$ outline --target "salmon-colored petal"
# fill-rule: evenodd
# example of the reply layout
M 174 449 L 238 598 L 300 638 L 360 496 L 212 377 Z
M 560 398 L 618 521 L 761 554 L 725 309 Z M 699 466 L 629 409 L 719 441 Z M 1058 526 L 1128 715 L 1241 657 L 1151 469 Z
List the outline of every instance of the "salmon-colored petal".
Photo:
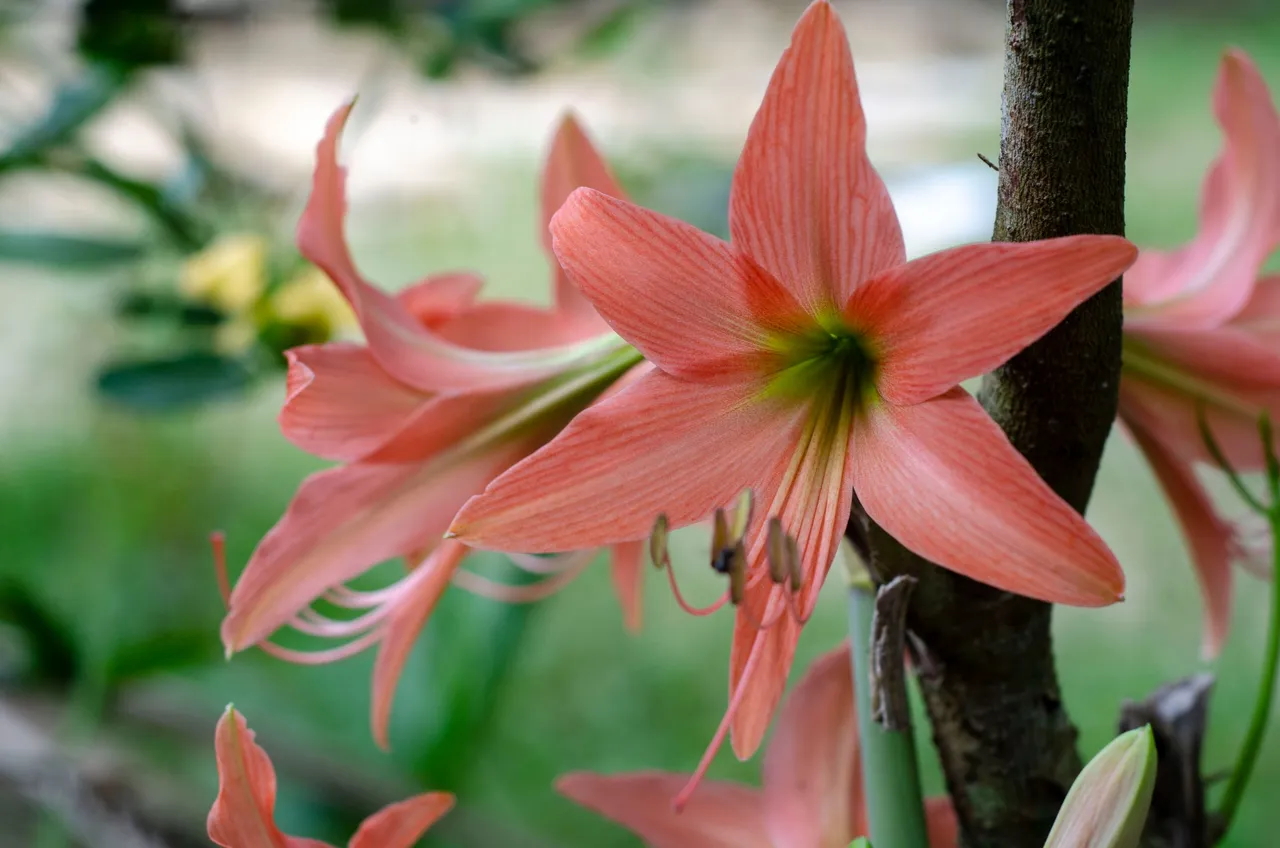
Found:
M 953 803 L 947 796 L 925 798 L 925 809 L 927 830 L 930 848 L 959 848 L 959 827 Z
M 464 462 L 413 464 L 357 464 L 323 471 L 305 479 L 282 518 L 261 541 L 236 584 L 221 632 L 228 651 L 240 651 L 265 638 L 327 589 L 356 576 L 376 564 L 409 551 L 435 547 L 461 504 L 524 453 L 523 446 L 515 445 L 503 450 L 484 453 Z
M 1204 628 L 1202 650 L 1207 658 L 1216 657 L 1221 649 L 1229 629 L 1232 604 L 1232 584 L 1231 555 L 1233 540 L 1231 529 L 1218 515 L 1209 496 L 1200 483 L 1188 461 L 1180 459 L 1153 435 L 1137 427 L 1129 426 L 1129 431 L 1147 459 L 1173 509 L 1187 543 L 1200 586 L 1204 605 Z
M 1280 120 L 1265 82 L 1252 60 L 1235 49 L 1224 56 L 1214 92 L 1214 112 L 1226 138 L 1223 152 L 1211 167 L 1203 189 L 1199 232 L 1190 244 L 1165 259 L 1155 259 L 1150 269 L 1138 265 L 1130 300 L 1147 308 L 1133 310 L 1128 320 L 1135 326 L 1146 323 L 1204 328 L 1218 326 L 1236 314 L 1249 299 L 1260 268 L 1280 242 Z
M 1215 462 L 1204 441 L 1195 398 L 1126 372 L 1122 377 L 1120 393 L 1120 416 L 1125 422 L 1157 435 L 1168 448 L 1185 460 L 1198 460 L 1210 463 Z M 1219 384 L 1216 391 L 1230 399 L 1231 406 L 1205 402 L 1202 408 L 1205 420 L 1223 454 L 1237 471 L 1261 470 L 1264 458 L 1256 417 L 1268 409 L 1274 418 L 1280 410 L 1280 391 L 1239 389 Z
M 674 528 L 707 519 L 716 508 L 733 502 L 741 491 L 769 474 L 788 443 L 796 439 L 796 425 L 785 408 L 752 396 L 756 386 L 734 383 L 711 385 L 682 381 L 655 369 L 621 392 L 580 412 L 556 438 L 505 473 L 461 509 L 450 530 L 462 541 L 481 548 L 538 553 L 585 549 L 648 537 L 657 515 L 665 512 Z
M 388 728 L 395 690 L 412 647 L 469 549 L 455 541 L 445 541 L 405 579 L 403 586 L 392 603 L 393 607 L 384 625 L 373 672 L 371 715 L 372 734 L 376 743 L 385 750 L 389 747 Z
M 451 793 L 432 792 L 423 794 L 389 805 L 365 820 L 349 843 L 349 848 L 412 848 L 427 829 L 452 809 L 455 799 Z
M 541 235 L 555 274 L 555 301 L 558 313 L 568 321 L 587 332 L 598 332 L 608 329 L 591 304 L 559 265 L 551 249 L 550 221 L 571 193 L 579 187 L 591 188 L 613 197 L 624 198 L 624 194 L 607 165 L 573 114 L 564 114 L 556 131 L 544 168 L 541 189 Z
M 908 548 L 942 566 L 998 588 L 1047 601 L 1082 606 L 1101 606 L 1122 599 L 1124 576 L 1112 552 L 1081 516 L 1052 492 L 972 397 L 958 387 L 931 401 L 908 407 L 878 404 L 855 427 L 852 461 L 855 490 L 868 515 Z
M 774 848 L 813 848 L 817 846 L 846 846 L 854 837 L 850 800 L 861 790 L 857 731 L 849 648 L 846 644 L 816 659 L 785 702 L 764 759 L 764 811 L 766 826 Z
M 551 222 L 553 246 L 560 263 L 609 324 L 660 369 L 680 377 L 711 378 L 758 370 L 771 335 L 792 332 L 805 321 L 794 298 L 769 274 L 731 246 L 687 224 L 589 189 L 579 189 L 571 195 Z
M 730 655 L 730 699 L 732 714 L 727 717 L 730 724 L 732 749 L 738 758 L 745 761 L 755 754 L 765 738 L 776 710 L 783 697 L 802 627 L 788 614 L 783 614 L 771 628 L 760 630 L 757 622 L 776 619 L 780 611 L 781 596 L 768 581 L 748 589 L 746 601 L 736 616 Z M 707 753 L 713 754 L 719 740 L 719 735 Z
M 525 384 L 557 372 L 570 363 L 599 355 L 596 350 L 579 347 L 562 347 L 525 354 L 478 351 L 445 341 L 425 328 L 420 320 L 401 302 L 369 284 L 358 272 L 345 241 L 345 170 L 337 162 L 337 142 L 353 104 L 345 105 L 333 115 L 319 144 L 312 192 L 298 225 L 296 241 L 300 252 L 329 276 L 351 304 L 376 360 L 395 378 L 423 391 L 492 388 Z
M 733 243 L 783 281 L 811 313 L 839 308 L 861 281 L 905 260 L 901 228 L 884 184 L 866 156 L 866 129 L 847 34 L 828 2 L 812 3 L 793 31 L 791 43 L 779 61 L 751 127 L 734 176 L 730 202 L 730 227 Z
M 279 419 L 282 432 L 293 444 L 315 455 L 334 460 L 349 461 L 367 454 L 399 430 L 427 400 L 428 396 L 391 378 L 373 358 L 367 347 L 346 343 L 299 346 L 286 352 L 288 362 L 287 395 Z
M 624 624 L 632 632 L 639 632 L 642 620 L 644 560 L 647 548 L 643 541 L 631 541 L 613 545 L 611 549 L 611 571 L 614 588 L 623 612 Z
M 557 311 L 533 305 L 501 301 L 491 301 L 478 304 L 461 311 L 437 327 L 434 333 L 443 340 L 478 350 L 497 352 L 514 352 L 567 345 L 591 336 L 609 332 L 609 328 L 597 316 L 593 326 L 588 327 L 581 319 L 563 315 Z
M 767 531 L 765 521 L 757 521 L 749 534 L 749 572 L 759 578 L 748 590 L 736 620 L 730 660 L 730 680 L 733 748 L 739 758 L 750 757 L 760 744 L 785 689 L 801 627 L 795 616 L 811 615 L 849 519 L 852 502 L 852 487 L 847 468 L 853 423 L 853 407 L 819 395 L 806 412 L 806 428 L 782 458 L 778 474 L 759 487 L 758 515 L 779 518 L 785 531 L 796 540 L 801 559 L 802 586 L 789 602 L 785 591 L 768 579 Z M 776 622 L 762 630 L 758 624 Z
M 877 383 L 880 393 L 893 403 L 908 404 L 934 397 L 966 379 L 991 371 L 1060 322 L 1073 308 L 1119 276 L 1133 262 L 1138 250 L 1125 239 L 1111 236 L 1076 236 L 1035 242 L 974 244 L 942 251 L 899 266 L 865 283 L 844 308 L 847 323 L 866 334 L 881 367 Z
M 473 304 L 483 285 L 483 279 L 477 275 L 466 272 L 451 272 L 428 276 L 419 282 L 406 287 L 396 294 L 395 299 L 415 320 L 428 329 L 433 329 Z
M 215 737 L 215 748 L 219 781 L 219 793 L 208 815 L 207 828 L 210 839 L 222 848 L 287 848 L 287 839 L 274 823 L 274 808 L 276 793 L 276 776 L 270 760 L 264 750 L 254 742 L 254 735 L 240 714 L 229 707 L 218 722 Z
M 1228 326 L 1247 332 L 1253 337 L 1266 340 L 1266 343 L 1273 345 L 1280 341 L 1280 275 L 1270 275 L 1258 279 L 1248 302 Z
M 715 781 L 704 781 L 681 812 L 672 810 L 671 800 L 688 779 L 687 775 L 651 771 L 609 776 L 586 773 L 567 774 L 556 781 L 556 790 L 570 799 L 628 828 L 653 848 L 773 848 L 765 833 L 759 791 L 739 784 Z
M 1236 393 L 1244 393 L 1254 390 L 1280 390 L 1280 350 L 1264 338 L 1231 325 L 1203 330 L 1186 330 L 1149 327 L 1127 330 L 1126 334 L 1136 350 L 1207 384 L 1211 388 Z

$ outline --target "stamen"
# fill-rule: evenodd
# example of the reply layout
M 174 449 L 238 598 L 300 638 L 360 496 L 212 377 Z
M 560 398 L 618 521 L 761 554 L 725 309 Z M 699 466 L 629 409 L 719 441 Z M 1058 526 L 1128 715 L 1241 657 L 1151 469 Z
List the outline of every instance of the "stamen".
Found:
M 693 607 L 685 599 L 679 588 L 673 568 L 667 566 L 666 570 L 672 593 L 678 605 L 686 613 L 696 616 L 704 616 L 709 615 L 717 611 L 730 601 L 730 595 L 728 591 L 710 605 L 706 607 Z
M 366 631 L 377 624 L 387 616 L 392 608 L 392 604 L 385 604 L 354 619 L 344 621 L 326 617 L 308 606 L 286 624 L 302 634 L 325 638 L 346 638 Z
M 379 641 L 383 635 L 383 628 L 378 628 L 368 632 L 348 643 L 331 649 L 315 651 L 303 651 L 284 648 L 265 639 L 255 645 L 269 655 L 287 662 L 306 665 L 319 665 L 337 661 L 357 654 Z
M 370 591 L 354 590 L 341 584 L 335 586 L 326 591 L 322 597 L 327 601 L 337 606 L 348 609 L 366 609 L 379 606 L 390 600 L 397 591 L 399 582 L 378 590 Z
M 566 555 L 571 556 L 581 553 L 589 554 L 553 576 L 534 584 L 519 586 L 501 583 L 468 570 L 459 568 L 454 574 L 452 580 L 454 584 L 474 594 L 504 603 L 517 604 L 539 601 L 556 593 L 580 574 L 594 557 L 595 550 Z
M 731 528 L 731 539 L 743 539 L 750 525 L 754 507 L 754 497 L 753 492 L 749 487 L 741 493 L 735 509 L 734 518 Z
M 225 545 L 225 533 L 221 531 L 215 531 L 210 534 L 210 541 L 214 562 L 215 575 L 219 591 L 225 607 L 229 609 L 231 592 L 227 568 Z
M 781 585 L 788 579 L 791 573 L 791 567 L 788 561 L 790 550 L 788 543 L 789 538 L 783 529 L 781 520 L 775 515 L 768 520 L 766 535 L 766 548 L 769 576 L 773 583 Z
M 790 588 L 793 593 L 798 593 L 803 586 L 803 565 L 797 540 L 788 534 L 785 537 L 790 580 Z
M 657 516 L 649 541 L 649 549 L 651 561 L 656 568 L 670 567 L 670 563 L 668 547 L 669 523 L 667 516 L 663 513 Z
M 520 553 L 508 553 L 507 555 L 514 565 L 531 574 L 546 575 L 557 575 L 579 563 L 575 556 L 580 552 L 574 552 L 545 556 Z M 596 552 L 593 548 L 590 553 L 593 557 Z
M 743 540 L 738 540 L 731 550 L 728 560 L 729 592 L 732 603 L 736 606 L 740 605 L 745 598 L 747 570 L 747 556 Z
M 727 517 L 723 508 L 717 508 L 714 513 L 712 543 L 711 542 L 712 568 L 720 573 L 727 573 L 727 557 L 732 545 Z
M 685 786 L 673 800 L 672 805 L 676 812 L 681 812 L 704 777 L 711 763 L 722 744 L 731 726 L 733 720 L 745 697 L 747 689 L 747 683 L 753 674 L 763 652 L 753 645 L 752 649 L 739 679 L 738 685 L 728 705 L 725 713 L 708 747 L 694 772 Z

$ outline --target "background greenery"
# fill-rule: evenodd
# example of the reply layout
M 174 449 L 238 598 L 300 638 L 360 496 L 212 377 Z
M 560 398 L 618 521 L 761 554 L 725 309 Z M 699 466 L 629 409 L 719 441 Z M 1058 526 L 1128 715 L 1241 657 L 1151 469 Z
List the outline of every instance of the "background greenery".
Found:
M 205 541 L 211 528 L 227 531 L 232 563 L 242 563 L 283 509 L 301 477 L 322 465 L 284 443 L 273 423 L 283 384 L 269 368 L 232 397 L 159 415 L 144 415 L 94 393 L 93 374 L 140 330 L 112 316 L 132 279 L 27 262 L 0 265 L 0 286 L 24 322 L 47 322 L 49 356 L 8 359 L 0 379 L 38 388 L 0 394 L 0 699 L 33 720 L 114 792 L 116 800 L 178 845 L 203 845 L 202 820 L 214 793 L 212 723 L 229 700 L 245 714 L 283 773 L 279 820 L 288 831 L 341 842 L 367 811 L 418 786 L 459 791 L 460 805 L 428 843 L 440 846 L 634 845 L 631 836 L 553 794 L 551 781 L 568 770 L 688 769 L 696 762 L 724 707 L 729 618 L 692 619 L 679 613 L 656 572 L 647 584 L 644 633 L 625 634 L 604 567 L 593 568 L 561 594 L 534 608 L 511 610 L 454 591 L 447 597 L 410 661 L 396 702 L 390 756 L 374 748 L 367 731 L 369 656 L 319 668 L 295 668 L 251 652 L 223 663 L 216 633 L 221 610 Z M 1153 481 L 1130 445 L 1117 434 L 1109 446 L 1090 514 L 1131 575 L 1127 603 L 1102 611 L 1062 610 L 1057 619 L 1060 674 L 1087 755 L 1111 738 L 1121 701 L 1140 698 L 1161 683 L 1199 669 L 1199 600 L 1183 545 Z M 1140 0 L 1132 76 L 1128 202 L 1129 235 L 1142 245 L 1172 246 L 1193 233 L 1199 179 L 1220 142 L 1207 102 L 1220 51 L 1230 43 L 1247 49 L 1280 94 L 1280 8 L 1262 2 L 1210 17 L 1184 9 L 1146 8 Z M 352 227 L 355 250 L 374 279 L 405 282 L 428 270 L 467 266 L 485 272 L 500 295 L 545 299 L 548 275 L 536 241 L 535 161 L 499 156 L 459 195 L 410 197 L 356 207 Z M 384 21 L 388 51 L 409 51 L 425 73 L 505 77 L 536 73 L 536 59 L 503 57 L 503 28 L 486 16 L 503 3 L 460 3 L 457 31 Z M 731 157 L 700 151 L 695 139 L 686 150 L 655 149 L 620 159 L 617 168 L 641 201 L 720 229 Z M 1242 573 L 1237 622 L 1217 673 L 1205 767 L 1226 766 L 1243 729 L 1260 660 L 1265 598 Z M 1270 844 L 1271 800 L 1280 786 L 1280 736 L 1273 733 L 1229 846 Z M 59 822 L 22 805 L 6 806 L 0 777 L 1 845 L 66 845 Z M 998 104 L 993 89 L 988 117 L 977 131 L 935 141 L 923 163 L 931 167 L 998 150 Z M 844 615 L 838 591 L 831 591 L 803 637 L 798 667 L 842 638 Z M 588 54 L 606 57 L 630 38 L 629 15 L 666 14 L 647 8 L 607 16 L 580 37 Z M 220 195 L 252 210 L 275 235 L 288 231 L 295 207 L 233 184 Z M 755 780 L 759 763 L 738 764 L 727 752 L 713 766 L 713 776 Z M 193 200 L 213 232 L 225 225 L 218 195 Z M 684 580 L 694 594 L 715 589 L 691 558 Z M 142 51 L 145 61 L 172 61 L 181 52 L 173 46 Z M 50 402 L 38 385 L 69 387 Z M 55 293 L 34 307 L 32 287 Z M 937 768 L 929 764 L 931 789 L 940 790 Z M 0 183 L 0 208 L 15 194 Z

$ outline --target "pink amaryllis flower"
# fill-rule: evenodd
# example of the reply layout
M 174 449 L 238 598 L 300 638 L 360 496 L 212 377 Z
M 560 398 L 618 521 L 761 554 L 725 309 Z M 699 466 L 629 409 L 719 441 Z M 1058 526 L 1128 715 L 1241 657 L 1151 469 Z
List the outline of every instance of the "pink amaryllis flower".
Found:
M 223 848 L 329 848 L 328 844 L 318 840 L 289 836 L 281 832 L 274 821 L 276 775 L 268 755 L 254 740 L 254 734 L 239 713 L 229 706 L 217 724 L 215 739 L 219 793 L 208 815 L 207 828 L 210 839 Z M 349 848 L 412 848 L 425 831 L 453 807 L 454 795 L 431 791 L 388 806 L 365 820 L 349 842 Z
M 260 542 L 229 598 L 221 635 L 229 653 L 257 644 L 276 655 L 297 662 L 327 662 L 378 645 L 373 685 L 372 727 L 376 740 L 385 747 L 391 700 L 405 660 L 421 628 L 450 582 L 507 601 L 534 600 L 561 586 L 591 560 L 589 550 L 554 560 L 527 557 L 516 561 L 548 579 L 522 588 L 500 585 L 459 567 L 468 549 L 458 542 L 440 542 L 457 509 L 501 472 L 551 438 L 573 415 L 622 383 L 642 360 L 638 352 L 615 335 L 556 265 L 555 305 L 550 309 L 510 302 L 475 302 L 480 280 L 464 273 L 432 277 L 393 298 L 363 280 L 344 242 L 344 172 L 337 162 L 337 143 L 350 106 L 336 112 L 318 149 L 314 188 L 298 229 L 299 250 L 327 273 L 354 307 L 368 344 L 339 343 L 302 347 L 289 351 L 288 395 L 279 419 L 285 436 L 303 449 L 344 464 L 306 478 L 280 521 Z M 576 122 L 567 117 L 557 131 L 543 178 L 543 226 L 570 191 L 583 184 L 618 195 L 617 183 Z M 628 541 L 613 547 L 613 573 L 629 625 L 639 626 L 641 545 Z M 385 559 L 404 556 L 413 568 L 399 583 L 377 591 L 355 591 L 344 584 Z M 315 652 L 290 651 L 265 641 L 284 625 L 313 636 L 344 641 L 337 648 Z M 310 606 L 319 597 L 361 614 L 346 621 L 326 617 Z
M 770 83 L 734 175 L 729 209 L 731 244 L 680 222 L 592 190 L 576 190 L 552 221 L 553 247 L 562 265 L 606 320 L 656 367 L 634 384 L 578 415 L 551 443 L 498 478 L 460 511 L 450 531 L 462 542 L 496 550 L 557 551 L 644 538 L 662 513 L 673 528 L 700 521 L 750 488 L 758 506 L 744 542 L 748 576 L 731 655 L 731 703 L 711 750 L 732 724 L 734 748 L 744 758 L 757 748 L 785 685 L 801 623 L 811 613 L 851 512 L 853 490 L 868 514 L 909 548 L 948 568 L 1010 591 L 1065 604 L 1102 605 L 1121 598 L 1124 577 L 1113 555 L 1083 519 L 1053 493 L 958 382 L 992 369 L 1042 334 L 1131 265 L 1137 250 L 1121 237 L 1079 236 L 1031 243 L 967 245 L 906 262 L 899 223 L 883 183 L 865 153 L 866 127 L 845 32 L 830 4 L 817 0 L 803 15 Z M 774 517 L 798 546 L 801 560 L 794 580 L 770 574 L 766 527 Z
M 1280 418 L 1280 277 L 1258 277 L 1265 261 L 1280 243 L 1280 120 L 1265 82 L 1247 55 L 1231 50 L 1223 58 L 1213 96 L 1214 113 L 1226 136 L 1223 151 L 1210 167 L 1202 189 L 1199 231 L 1192 241 L 1175 251 L 1143 250 L 1124 280 L 1125 322 L 1120 418 L 1148 459 L 1176 513 L 1190 547 L 1205 603 L 1204 651 L 1209 655 L 1218 653 L 1229 627 L 1232 587 L 1232 560 L 1250 561 L 1248 541 L 1233 524 L 1219 515 L 1195 474 L 1194 463 L 1211 460 L 1201 429 L 1201 419 L 1236 470 L 1257 470 L 1264 458 L 1257 422 L 1263 411 Z
M 653 848 L 848 848 L 851 841 L 867 832 L 849 650 L 847 644 L 816 659 L 783 706 L 763 763 L 763 787 L 759 789 L 732 782 L 703 781 L 680 813 L 672 809 L 670 798 L 687 782 L 689 776 L 652 771 L 610 776 L 575 772 L 557 780 L 557 789 L 569 798 L 632 830 Z M 926 801 L 931 848 L 950 848 L 957 844 L 957 824 L 950 800 L 944 797 Z

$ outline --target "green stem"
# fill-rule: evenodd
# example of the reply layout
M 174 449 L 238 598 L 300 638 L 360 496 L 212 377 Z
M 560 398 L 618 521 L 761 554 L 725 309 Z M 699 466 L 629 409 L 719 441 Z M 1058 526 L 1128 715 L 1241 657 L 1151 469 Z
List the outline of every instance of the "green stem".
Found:
M 863 770 L 863 791 L 869 824 L 871 843 L 896 848 L 929 848 L 913 735 L 911 731 L 887 731 L 874 720 L 871 704 L 870 668 L 872 619 L 875 609 L 875 588 L 868 582 L 852 581 L 849 590 L 849 625 L 851 634 L 855 699 L 860 739 L 860 753 Z
M 1223 836 L 1228 831 L 1257 762 L 1265 736 L 1272 706 L 1280 660 L 1280 464 L 1276 458 L 1270 432 L 1270 422 L 1264 417 L 1260 427 L 1266 453 L 1271 502 L 1267 511 L 1272 543 L 1273 571 L 1271 582 L 1271 603 L 1269 625 L 1262 673 L 1250 723 L 1241 751 L 1224 793 L 1219 812 Z

